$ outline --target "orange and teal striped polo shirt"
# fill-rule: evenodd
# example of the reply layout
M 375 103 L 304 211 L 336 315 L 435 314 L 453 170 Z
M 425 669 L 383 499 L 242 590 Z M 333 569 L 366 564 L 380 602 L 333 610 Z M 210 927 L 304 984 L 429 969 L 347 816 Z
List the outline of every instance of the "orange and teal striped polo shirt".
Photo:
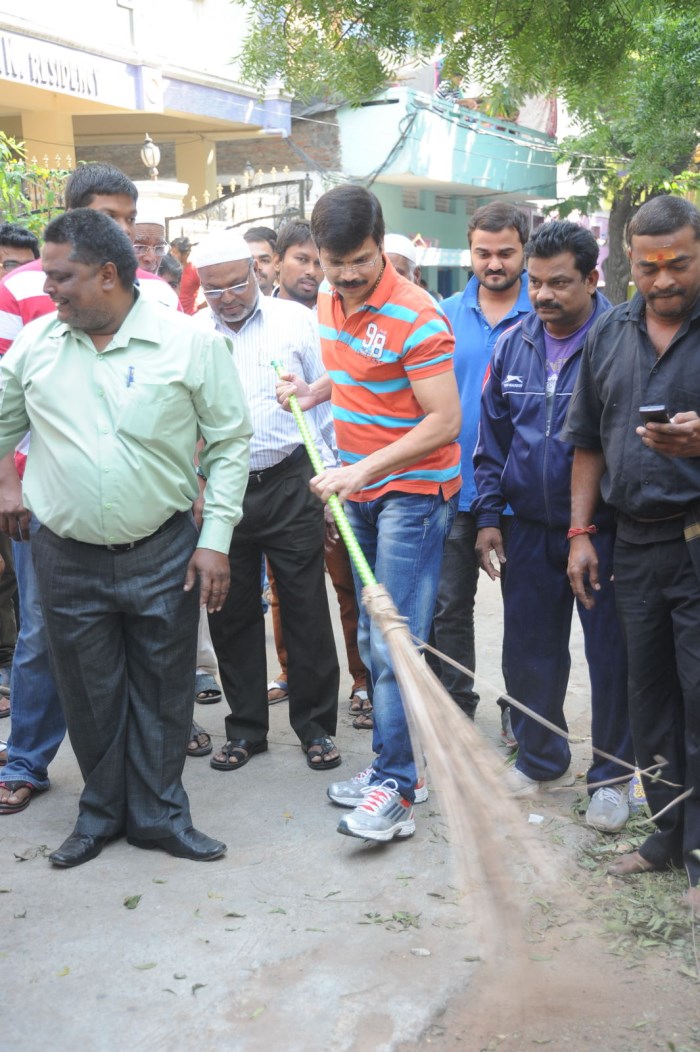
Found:
M 354 464 L 376 450 L 398 440 L 425 417 L 411 386 L 411 380 L 422 380 L 453 369 L 454 340 L 448 320 L 430 295 L 398 274 L 387 259 L 380 282 L 363 307 L 346 318 L 339 294 L 325 280 L 319 290 L 318 315 L 323 361 L 332 383 L 332 409 L 339 456 L 342 464 Z M 369 502 L 390 491 L 430 494 L 441 492 L 446 500 L 461 488 L 459 442 L 453 442 L 439 447 L 416 462 L 368 485 L 351 499 Z

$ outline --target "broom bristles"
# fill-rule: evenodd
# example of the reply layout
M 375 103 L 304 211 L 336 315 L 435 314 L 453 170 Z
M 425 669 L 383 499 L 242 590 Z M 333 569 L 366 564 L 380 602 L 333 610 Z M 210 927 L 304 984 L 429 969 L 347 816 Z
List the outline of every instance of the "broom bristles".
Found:
M 432 782 L 440 793 L 455 855 L 458 884 L 471 892 L 480 892 L 483 897 L 478 917 L 488 923 L 489 938 L 513 939 L 513 911 L 523 918 L 527 900 L 517 876 L 524 863 L 535 870 L 539 884 L 557 881 L 556 869 L 505 786 L 503 761 L 446 692 L 411 639 L 405 620 L 400 617 L 385 587 L 378 585 L 364 588 L 363 599 L 371 617 L 381 631 L 387 645 L 405 709 L 415 758 L 427 756 Z

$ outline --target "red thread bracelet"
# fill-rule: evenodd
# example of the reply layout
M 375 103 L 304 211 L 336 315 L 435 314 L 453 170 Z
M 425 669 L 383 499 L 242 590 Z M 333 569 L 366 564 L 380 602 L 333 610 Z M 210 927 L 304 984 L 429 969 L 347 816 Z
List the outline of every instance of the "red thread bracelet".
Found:
M 571 527 L 567 533 L 567 541 L 575 537 L 590 534 L 598 533 L 596 525 L 590 525 L 583 528 Z

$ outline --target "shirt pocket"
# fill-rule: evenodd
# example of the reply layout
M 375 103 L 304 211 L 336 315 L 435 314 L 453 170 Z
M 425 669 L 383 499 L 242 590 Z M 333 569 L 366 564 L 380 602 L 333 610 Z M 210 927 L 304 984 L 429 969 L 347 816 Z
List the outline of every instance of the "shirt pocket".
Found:
M 671 385 L 666 405 L 669 416 L 673 417 L 676 413 L 694 411 L 700 415 L 700 375 L 694 390 L 688 377 L 684 377 L 680 384 Z
M 140 384 L 127 388 L 126 396 L 118 414 L 117 431 L 140 440 L 153 440 L 176 435 L 186 427 L 192 412 L 192 408 L 189 393 L 184 387 L 165 384 Z

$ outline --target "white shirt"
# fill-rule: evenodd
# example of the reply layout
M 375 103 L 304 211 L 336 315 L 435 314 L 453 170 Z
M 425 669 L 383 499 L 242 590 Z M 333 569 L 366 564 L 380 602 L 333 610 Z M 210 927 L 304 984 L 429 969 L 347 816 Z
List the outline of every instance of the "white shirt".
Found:
M 250 472 L 255 473 L 275 465 L 287 457 L 303 442 L 293 416 L 278 404 L 275 393 L 277 377 L 272 361 L 281 362 L 282 371 L 302 376 L 309 384 L 325 373 L 320 356 L 320 344 L 316 320 L 308 309 L 297 303 L 259 295 L 254 310 L 237 332 L 230 329 L 209 307 L 200 311 L 193 317 L 193 324 L 220 332 L 233 344 L 233 356 L 248 403 L 253 426 L 253 435 L 250 445 Z M 306 414 L 318 450 L 327 466 L 335 466 L 334 457 L 321 436 L 315 412 Z

